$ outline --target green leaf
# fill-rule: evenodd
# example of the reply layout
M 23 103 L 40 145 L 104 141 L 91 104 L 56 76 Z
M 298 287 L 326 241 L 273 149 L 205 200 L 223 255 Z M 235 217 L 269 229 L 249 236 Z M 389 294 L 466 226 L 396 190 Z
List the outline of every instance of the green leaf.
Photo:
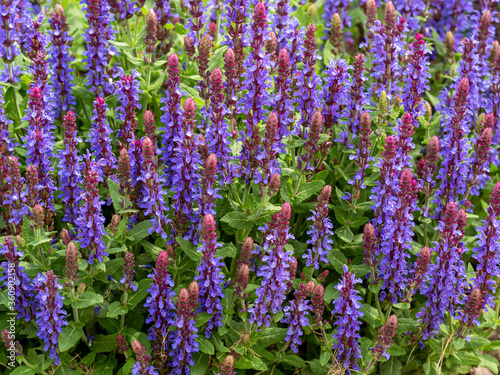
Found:
M 115 301 L 109 305 L 107 313 L 107 317 L 110 318 L 115 318 L 121 315 L 124 315 L 129 311 L 126 305 L 121 305 L 123 304 L 119 301 Z
M 227 258 L 234 258 L 236 255 L 236 248 L 233 243 L 226 243 L 221 247 L 217 249 L 216 253 L 216 257 L 221 257 L 222 259 Z
M 397 303 L 393 305 L 394 307 L 399 309 L 403 309 L 405 310 L 410 308 L 412 306 L 408 303 L 402 302 L 398 303 Z
M 277 343 L 282 341 L 286 338 L 287 330 L 283 328 L 271 327 L 266 329 L 262 332 L 262 333 L 259 339 L 259 344 L 263 347 L 268 347 L 269 345 Z
M 252 229 L 254 225 L 252 221 L 249 220 L 246 214 L 240 211 L 232 211 L 234 212 L 230 212 L 223 217 L 222 216 L 221 221 L 226 223 L 230 226 L 236 229 Z
M 191 243 L 192 242 L 186 240 L 179 236 L 176 239 L 176 240 L 180 247 L 189 258 L 196 262 L 200 261 L 202 257 L 201 253 L 197 251 L 197 247 Z
M 59 352 L 63 352 L 68 350 L 76 344 L 77 344 L 81 337 L 82 333 L 82 328 L 83 324 L 74 325 L 71 321 L 70 325 L 63 327 L 60 335 L 58 340 L 59 346 Z
M 200 351 L 206 354 L 213 355 L 215 354 L 215 350 L 213 344 L 209 341 L 204 336 L 200 336 L 199 341 L 199 347 Z
M 246 357 L 239 358 L 236 362 L 235 360 L 235 365 L 234 367 L 238 369 L 252 369 L 260 371 L 267 371 L 267 367 L 265 363 L 259 358 L 256 356 L 248 353 Z
M 499 372 L 499 361 L 494 357 L 488 354 L 484 354 L 482 353 L 478 355 L 478 356 L 480 360 L 480 364 L 479 365 L 488 369 L 494 373 L 492 374 L 498 374 Z
M 215 68 L 218 68 L 223 69 L 224 65 L 224 59 L 223 61 L 225 51 L 227 50 L 227 46 L 225 45 L 216 50 L 213 54 L 211 58 L 210 58 L 208 70 L 212 72 Z
M 36 372 L 30 368 L 26 366 L 22 365 L 24 366 L 19 366 L 14 369 L 10 374 L 11 375 L 32 375 L 36 374 Z
M 287 355 L 283 358 L 282 362 L 283 362 L 292 366 L 296 368 L 302 368 L 306 367 L 306 364 L 304 360 L 303 359 L 296 355 Z
M 138 243 L 148 236 L 149 229 L 153 226 L 149 220 L 145 220 L 135 225 L 128 233 L 128 238 L 131 242 L 132 245 Z
M 92 341 L 92 343 L 90 347 L 91 351 L 99 353 L 108 352 L 109 352 L 113 351 L 116 347 L 117 334 L 112 334 L 110 335 L 96 335 L 96 336 Z
M 335 232 L 336 235 L 342 240 L 347 243 L 351 243 L 354 237 L 354 236 L 351 230 L 347 227 L 342 227 L 344 228 L 337 229 Z
M 325 366 L 330 360 L 333 354 L 333 351 L 331 350 L 322 350 L 321 354 L 320 355 L 320 362 L 321 366 Z
M 390 361 L 385 362 L 380 365 L 380 373 L 386 375 L 400 375 L 402 367 L 401 363 L 399 359 L 394 357 L 391 357 Z
M 323 52 L 323 62 L 325 66 L 328 66 L 332 60 L 335 60 L 335 56 L 333 55 L 332 50 L 333 47 L 330 41 L 328 40 L 327 39 Z
M 195 353 L 193 356 L 194 363 L 197 364 L 191 368 L 191 375 L 205 375 L 207 371 L 209 364 L 209 356 L 206 355 L 201 353 Z
M 376 308 L 373 307 L 367 304 L 363 304 L 363 306 L 362 310 L 364 314 L 365 315 L 361 318 L 375 327 L 376 327 L 380 326 L 383 322 Z
M 324 301 L 329 304 L 334 298 L 338 296 L 339 292 L 335 287 L 335 283 L 331 283 L 326 287 L 324 295 Z
M 402 356 L 406 354 L 406 351 L 399 346 L 394 344 L 393 344 L 387 349 L 388 353 L 392 356 Z
M 87 307 L 94 306 L 103 302 L 103 296 L 89 291 L 86 291 L 74 301 L 71 304 L 71 306 L 77 309 L 82 309 Z
M 325 182 L 323 181 L 310 181 L 312 182 L 302 183 L 297 194 L 294 199 L 294 203 L 300 203 L 315 194 L 318 193 L 325 184 Z
M 403 334 L 407 332 L 411 332 L 419 327 L 419 323 L 415 320 L 411 318 L 399 318 L 398 321 L 398 326 L 396 332 L 399 334 Z
M 139 280 L 137 291 L 129 294 L 129 298 L 127 303 L 127 307 L 129 310 L 133 310 L 137 305 L 139 303 L 147 296 L 147 291 L 151 285 L 153 279 L 147 278 L 140 281 Z
M 337 206 L 333 207 L 333 208 L 335 215 L 336 220 L 342 225 L 346 225 L 347 215 L 347 211 L 346 211 L 342 208 Z
M 187 30 L 184 26 L 179 23 L 176 23 L 175 25 L 176 33 L 180 35 L 185 35 L 187 34 Z
M 327 255 L 327 257 L 330 262 L 330 263 L 338 273 L 343 274 L 343 266 L 347 263 L 347 259 L 344 254 L 337 249 L 335 249 L 330 251 Z
M 113 204 L 115 211 L 115 212 L 119 212 L 122 208 L 121 204 L 124 198 L 120 193 L 119 190 L 120 189 L 119 184 L 112 180 L 113 179 L 108 179 L 108 185 L 109 191 Z

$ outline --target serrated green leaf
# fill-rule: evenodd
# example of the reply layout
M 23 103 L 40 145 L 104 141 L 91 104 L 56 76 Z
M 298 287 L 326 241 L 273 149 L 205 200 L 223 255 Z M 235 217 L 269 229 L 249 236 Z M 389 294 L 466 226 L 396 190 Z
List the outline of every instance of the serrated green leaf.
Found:
M 204 353 L 209 355 L 213 355 L 215 354 L 215 350 L 213 344 L 209 341 L 204 336 L 200 336 L 199 339 L 199 347 L 200 351 Z
M 215 51 L 210 59 L 209 64 L 208 71 L 212 71 L 216 68 L 218 68 L 223 69 L 224 65 L 224 59 L 223 61 L 225 51 L 227 50 L 227 46 L 225 45 L 219 48 Z
M 347 227 L 342 227 L 344 228 L 337 229 L 335 232 L 336 235 L 342 240 L 347 243 L 351 243 L 354 237 L 354 236 L 351 230 Z
M 298 356 L 296 355 L 287 355 L 283 358 L 282 362 L 290 365 L 296 368 L 302 368 L 306 367 L 306 364 L 304 360 Z
M 264 347 L 268 347 L 269 345 L 277 343 L 283 341 L 286 336 L 287 332 L 287 330 L 282 328 L 272 327 L 265 329 L 262 333 L 259 339 L 259 345 L 261 345 Z
M 260 371 L 266 371 L 267 367 L 265 363 L 259 358 L 254 355 L 250 354 L 247 354 L 247 356 L 238 359 L 238 361 L 235 361 L 235 365 L 234 367 L 238 369 L 252 369 Z
M 74 301 L 71 304 L 71 306 L 77 309 L 82 309 L 87 307 L 94 306 L 103 302 L 103 296 L 89 291 L 86 291 Z
M 329 304 L 334 298 L 338 296 L 339 292 L 338 291 L 335 287 L 336 286 L 335 283 L 331 283 L 326 287 L 324 295 L 324 301 Z
M 381 374 L 388 375 L 400 375 L 401 373 L 402 366 L 401 362 L 398 358 L 392 357 L 391 357 L 389 361 L 385 362 L 380 365 L 380 370 Z
M 392 305 L 396 308 L 406 310 L 404 309 L 408 309 L 412 306 L 408 303 L 402 302 Z
M 312 182 L 302 183 L 297 194 L 295 195 L 294 199 L 294 203 L 300 203 L 305 200 L 309 198 L 313 195 L 319 192 L 324 185 L 325 185 L 325 181 L 310 181 Z
M 232 211 L 234 212 L 230 212 L 221 218 L 221 221 L 226 223 L 230 226 L 236 229 L 252 229 L 254 225 L 254 223 L 248 219 L 248 217 L 245 213 L 238 211 Z
M 139 303 L 147 296 L 147 291 L 150 287 L 153 279 L 147 278 L 142 280 L 138 283 L 137 291 L 129 294 L 129 298 L 127 304 L 128 309 L 130 310 L 134 309 L 137 305 Z
M 176 239 L 176 240 L 180 247 L 189 258 L 196 262 L 200 261 L 202 257 L 201 253 L 197 251 L 197 247 L 191 243 L 192 242 L 186 240 L 179 236 Z
M 362 310 L 364 314 L 365 315 L 361 318 L 375 327 L 377 327 L 383 324 L 383 322 L 376 308 L 373 307 L 367 304 L 363 304 L 363 306 Z
M 70 325 L 63 327 L 60 335 L 58 340 L 59 346 L 59 351 L 64 352 L 68 350 L 72 347 L 77 343 L 78 343 L 81 337 L 82 333 L 82 325 L 75 325 L 70 323 Z
M 107 313 L 107 317 L 112 319 L 122 315 L 124 315 L 129 311 L 126 305 L 121 305 L 123 304 L 119 301 L 115 301 L 109 305 Z
M 496 358 L 491 355 L 485 353 L 481 353 L 477 355 L 479 356 L 480 362 L 479 366 L 484 367 L 488 369 L 494 374 L 498 374 L 499 372 L 499 362 Z
M 108 179 L 108 187 L 115 211 L 116 212 L 118 212 L 123 208 L 121 204 L 122 204 L 124 197 L 120 194 L 119 189 L 120 189 L 119 184 L 112 180 L 113 179 Z
M 113 334 L 109 335 L 98 335 L 93 339 L 90 347 L 91 351 L 99 353 L 109 352 L 113 351 L 116 347 L 117 334 Z
M 135 225 L 128 233 L 128 239 L 131 243 L 133 245 L 140 242 L 141 241 L 146 237 L 148 236 L 149 229 L 153 226 L 149 220 L 145 220 Z
M 398 345 L 392 344 L 387 350 L 390 355 L 393 356 L 402 356 L 406 354 L 406 351 Z
M 216 257 L 219 257 L 223 259 L 226 258 L 234 258 L 236 255 L 236 248 L 233 243 L 226 243 L 221 247 L 217 249 L 216 253 Z
M 327 351 L 322 351 L 320 355 L 320 362 L 321 366 L 325 366 L 330 360 L 333 354 L 333 351 L 331 350 L 325 350 Z

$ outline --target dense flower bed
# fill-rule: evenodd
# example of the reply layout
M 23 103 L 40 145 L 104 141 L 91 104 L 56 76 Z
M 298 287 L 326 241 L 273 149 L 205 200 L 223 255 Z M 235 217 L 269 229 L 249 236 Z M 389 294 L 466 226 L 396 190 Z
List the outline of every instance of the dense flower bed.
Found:
M 500 323 L 500 299 L 496 288 L 500 274 L 500 54 L 499 3 L 494 0 L 393 0 L 255 1 L 147 0 L 70 0 L 56 1 L 0 0 L 1 81 L 0 100 L 0 332 L 6 350 L 0 351 L 1 372 L 7 374 L 304 374 L 463 374 L 480 365 L 498 374 L 498 360 L 487 352 L 500 348 L 490 337 Z

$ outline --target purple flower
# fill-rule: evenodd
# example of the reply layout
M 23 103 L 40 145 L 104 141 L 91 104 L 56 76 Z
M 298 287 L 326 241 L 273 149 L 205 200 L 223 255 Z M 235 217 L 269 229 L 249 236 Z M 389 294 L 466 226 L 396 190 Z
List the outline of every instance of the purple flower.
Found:
M 114 32 L 110 24 L 113 17 L 109 11 L 109 4 L 104 0 L 82 0 L 81 3 L 86 6 L 85 11 L 86 18 L 89 24 L 89 28 L 85 30 L 84 37 L 86 44 L 86 49 L 84 53 L 85 59 L 83 60 L 87 66 L 87 80 L 86 85 L 97 95 L 104 95 L 113 93 L 113 87 L 109 80 L 110 78 L 106 70 L 110 57 L 118 52 L 109 42 L 114 39 Z
M 291 74 L 290 57 L 288 52 L 284 47 L 279 51 L 277 63 L 277 73 L 275 77 L 275 88 L 278 94 L 273 97 L 273 109 L 276 114 L 278 122 L 278 139 L 279 152 L 282 153 L 286 151 L 286 146 L 282 141 L 283 137 L 287 137 L 291 134 L 289 129 L 293 128 L 292 114 L 294 110 L 293 106 L 292 97 L 290 90 L 291 81 Z
M 140 75 L 137 70 L 133 70 L 130 76 L 125 75 L 122 68 L 118 68 L 114 77 L 119 79 L 115 82 L 116 87 L 114 92 L 118 97 L 120 104 L 116 109 L 116 118 L 122 122 L 121 129 L 118 133 L 118 136 L 124 140 L 124 147 L 130 150 L 130 145 L 135 139 L 134 134 L 137 127 L 137 121 L 135 118 L 136 111 L 142 108 L 139 102 L 139 95 L 141 92 L 138 78 Z M 133 175 L 133 179 L 138 176 Z
M 109 0 L 108 2 L 109 6 L 109 10 L 115 15 L 115 20 L 119 22 L 126 20 L 132 17 L 135 13 L 140 11 L 140 6 L 138 6 L 138 2 L 134 1 L 120 0 Z
M 293 11 L 289 4 L 290 0 L 278 0 L 276 3 L 276 14 L 272 18 L 272 23 L 271 25 L 275 31 L 277 42 L 278 50 L 282 50 L 286 45 L 287 41 L 286 39 L 285 30 L 287 27 L 290 19 L 290 15 Z
M 17 319 L 23 319 L 28 322 L 32 317 L 32 299 L 34 295 L 33 289 L 31 285 L 31 280 L 24 271 L 24 267 L 19 266 L 19 261 L 23 258 L 24 254 L 18 250 L 11 237 L 7 236 L 4 243 L 0 245 L 0 254 L 7 260 L 0 264 L 3 270 L 0 280 L 2 287 L 7 287 L 9 282 L 8 279 L 14 277 L 15 281 L 15 293 L 13 305 L 9 304 L 9 308 L 11 312 L 17 312 Z
M 441 232 L 441 240 L 435 243 L 435 248 L 433 249 L 436 253 L 435 263 L 431 264 L 421 284 L 421 293 L 428 298 L 426 304 L 416 315 L 424 324 L 424 328 L 422 336 L 423 339 L 432 338 L 439 332 L 439 326 L 444 320 L 447 311 L 452 317 L 457 315 L 457 306 L 461 301 L 465 284 L 465 268 L 461 258 L 462 252 L 467 250 L 460 241 L 463 236 L 463 230 L 466 224 L 459 219 L 462 214 L 457 209 L 457 205 L 453 202 L 448 202 L 443 212 L 443 219 L 439 221 L 437 229 Z
M 196 244 L 197 242 L 196 232 L 198 220 L 194 213 L 193 207 L 199 179 L 199 171 L 201 160 L 198 149 L 201 144 L 199 136 L 194 134 L 194 121 L 196 105 L 192 98 L 188 98 L 184 103 L 183 107 L 184 111 L 181 131 L 174 141 L 176 145 L 173 166 L 173 171 L 172 188 L 174 192 L 173 199 L 173 209 L 175 217 L 173 221 L 174 232 L 175 236 L 181 236 L 192 241 Z
M 189 35 L 193 40 L 195 44 L 193 45 L 198 46 L 201 40 L 200 33 L 208 19 L 207 12 L 207 8 L 202 0 L 185 0 L 185 5 L 188 9 L 190 16 L 187 20 L 186 28 L 189 28 Z
M 408 270 L 406 258 L 409 258 L 409 251 L 412 246 L 413 229 L 414 225 L 413 214 L 417 209 L 417 199 L 418 189 L 417 182 L 414 178 L 410 169 L 406 169 L 402 173 L 394 196 L 389 197 L 387 204 L 390 208 L 386 212 L 386 218 L 380 236 L 380 250 L 382 254 L 382 258 L 379 265 L 380 276 L 383 281 L 382 289 L 388 290 L 391 299 L 393 303 L 397 303 L 408 283 Z M 385 299 L 386 293 L 384 291 L 379 295 L 381 300 Z
M 137 286 L 133 284 L 133 279 L 135 272 L 134 267 L 135 269 L 135 258 L 133 253 L 128 250 L 125 254 L 122 269 L 124 275 L 120 282 L 124 291 L 137 291 Z
M 263 278 L 260 285 L 256 291 L 257 298 L 254 305 L 249 308 L 250 318 L 250 323 L 256 323 L 259 327 L 264 324 L 269 327 L 272 319 L 272 315 L 281 310 L 286 297 L 290 280 L 295 277 L 290 270 L 292 263 L 296 262 L 293 257 L 293 253 L 284 249 L 289 239 L 293 239 L 293 237 L 289 232 L 289 223 L 291 212 L 291 208 L 289 203 L 284 203 L 279 213 L 274 214 L 269 223 L 263 227 L 259 228 L 264 233 L 262 249 L 265 253 L 262 259 L 262 265 L 257 266 L 257 276 Z
M 313 265 L 315 269 L 320 269 L 320 262 L 327 263 L 329 262 L 326 256 L 330 252 L 333 242 L 332 238 L 333 234 L 332 230 L 333 226 L 328 215 L 328 202 L 329 202 L 332 190 L 331 186 L 326 185 L 318 196 L 315 210 L 312 210 L 312 216 L 307 219 L 313 223 L 307 232 L 310 238 L 306 241 L 312 248 L 308 248 L 301 258 L 306 259 L 306 265 L 309 266 Z
M 117 168 L 117 161 L 112 149 L 112 140 L 110 136 L 113 132 L 108 123 L 106 117 L 107 105 L 103 97 L 97 97 L 94 103 L 94 110 L 92 118 L 92 126 L 89 135 L 89 142 L 91 146 L 92 155 L 101 165 L 105 176 L 109 178 L 111 175 L 113 170 Z
M 150 366 L 151 360 L 151 355 L 147 354 L 146 350 L 142 344 L 138 341 L 134 340 L 131 345 L 133 351 L 136 356 L 137 360 L 134 364 L 132 370 L 132 375 L 158 375 L 158 373 L 154 367 L 155 366 Z
M 202 261 L 198 269 L 199 274 L 195 278 L 199 285 L 200 290 L 199 293 L 201 309 L 211 315 L 205 330 L 205 336 L 209 338 L 214 330 L 222 326 L 222 317 L 223 307 L 221 301 L 224 296 L 223 292 L 224 276 L 221 270 L 223 264 L 220 257 L 215 256 L 217 248 L 221 247 L 221 244 L 217 242 L 216 234 L 215 221 L 213 216 L 209 214 L 203 217 L 202 240 L 202 245 L 199 250 L 202 252 Z
M 325 3 L 322 17 L 323 17 L 325 27 L 327 30 L 331 28 L 331 23 L 334 12 L 339 14 L 343 24 L 343 28 L 351 27 L 351 18 L 348 13 L 352 0 L 326 0 Z
M 63 138 L 64 147 L 59 154 L 59 168 L 60 184 L 62 200 L 65 205 L 65 212 L 63 220 L 73 224 L 76 223 L 78 212 L 78 206 L 81 199 L 81 191 L 80 185 L 82 178 L 82 157 L 78 155 L 77 146 L 82 140 L 77 136 L 76 117 L 70 110 L 64 118 L 63 126 L 64 134 L 64 140 Z
M 386 322 L 379 331 L 378 336 L 378 341 L 377 345 L 371 348 L 373 355 L 379 360 L 383 357 L 389 360 L 390 356 L 387 352 L 387 349 L 390 347 L 396 332 L 398 324 L 398 320 L 396 315 L 391 315 Z
M 156 266 L 153 273 L 148 276 L 153 279 L 153 282 L 148 290 L 149 295 L 146 300 L 144 307 L 148 308 L 148 316 L 146 320 L 147 324 L 152 323 L 148 333 L 148 339 L 153 342 L 153 352 L 158 353 L 164 350 L 164 343 L 167 338 L 169 328 L 172 324 L 174 316 L 175 306 L 172 300 L 175 294 L 172 290 L 174 284 L 167 270 L 168 264 L 168 255 L 167 251 L 162 251 L 159 255 L 156 262 Z
M 5 68 L 0 74 L 0 81 L 7 83 L 14 84 L 18 81 L 18 77 L 20 73 L 20 67 L 16 67 L 13 63 L 15 58 L 20 54 L 19 44 L 20 38 L 16 24 L 19 12 L 20 0 L 3 0 L 0 5 L 0 13 L 3 21 L 0 24 L 0 56 L 5 64 Z
M 49 20 L 51 31 L 50 35 L 51 45 L 48 55 L 48 62 L 53 74 L 51 78 L 51 85 L 54 96 L 55 102 L 53 109 L 53 117 L 58 118 L 63 113 L 69 110 L 77 102 L 70 90 L 74 86 L 73 77 L 73 69 L 70 68 L 70 64 L 73 59 L 73 56 L 70 51 L 74 39 L 68 33 L 69 27 L 66 21 L 66 17 L 62 5 L 56 4 L 55 8 L 55 12 L 51 13 Z
M 431 90 L 428 83 L 431 76 L 429 70 L 429 63 L 427 57 L 431 52 L 426 43 L 423 39 L 423 35 L 417 33 L 413 42 L 409 46 L 409 50 L 406 54 L 409 59 L 409 61 L 403 75 L 403 80 L 405 84 L 401 99 L 406 113 L 410 114 L 413 119 L 413 127 L 419 127 L 418 116 L 423 115 L 425 111 L 424 102 L 421 95 L 427 90 Z M 414 4 L 420 1 L 415 1 Z
M 288 325 L 287 335 L 284 341 L 286 343 L 290 343 L 291 348 L 294 353 L 298 353 L 298 348 L 302 343 L 301 335 L 303 335 L 303 331 L 302 327 L 308 326 L 309 322 L 308 315 L 313 309 L 307 298 L 314 288 L 314 282 L 310 281 L 308 284 L 302 283 L 300 284 L 298 289 L 294 294 L 294 300 L 290 301 L 290 306 L 285 306 L 284 311 L 284 318 L 280 321 Z
M 346 265 L 343 266 L 344 271 L 341 282 L 335 287 L 339 292 L 339 296 L 334 301 L 334 306 L 332 313 L 336 319 L 334 325 L 336 330 L 333 336 L 334 344 L 332 348 L 336 352 L 337 361 L 343 365 L 347 374 L 351 374 L 351 369 L 359 372 L 359 367 L 356 360 L 362 357 L 359 345 L 360 335 L 359 333 L 361 324 L 359 318 L 364 315 L 361 310 L 362 306 L 360 302 L 362 298 L 355 289 L 354 286 L 362 280 L 356 279 L 354 274 L 351 274 Z
M 49 109 L 45 104 L 43 97 L 43 93 L 40 87 L 35 85 L 28 90 L 29 97 L 27 115 L 23 120 L 27 120 L 29 122 L 27 134 L 23 139 L 27 148 L 27 155 L 26 153 L 27 164 L 35 166 L 38 172 L 38 184 L 37 188 L 39 196 L 39 200 L 44 207 L 54 211 L 53 201 L 56 188 L 51 177 L 53 170 L 51 159 L 53 155 L 54 144 L 54 140 L 52 120 L 49 114 Z
M 215 199 L 219 199 L 223 197 L 218 192 L 219 190 L 216 186 L 218 161 L 215 154 L 210 154 L 205 161 L 202 177 L 201 184 L 197 198 L 199 210 L 199 214 L 203 217 L 209 214 L 213 216 L 216 214 L 215 207 Z M 198 230 L 202 230 L 202 223 L 201 220 L 198 226 Z
M 96 257 L 102 263 L 103 256 L 107 256 L 106 247 L 103 239 L 106 234 L 104 228 L 105 219 L 102 213 L 101 207 L 104 203 L 100 198 L 98 184 L 102 179 L 100 175 L 100 165 L 91 160 L 90 154 L 87 154 L 86 168 L 83 173 L 83 191 L 81 195 L 82 204 L 79 208 L 78 216 L 76 220 L 76 225 L 79 229 L 77 237 L 80 244 L 80 248 L 85 252 L 88 257 L 88 263 L 91 265 Z
M 179 136 L 181 129 L 182 118 L 181 101 L 183 93 L 180 88 L 180 73 L 178 56 L 172 53 L 167 60 L 167 73 L 165 97 L 160 100 L 164 106 L 161 108 L 164 113 L 161 117 L 161 121 L 165 126 L 159 129 L 163 132 L 162 139 L 162 145 L 160 158 L 164 165 L 164 174 L 166 181 L 167 188 L 172 184 L 173 165 L 172 160 Z
M 414 30 L 420 29 L 420 22 L 417 17 L 423 17 L 426 10 L 426 2 L 423 0 L 414 0 L 410 1 L 404 0 L 393 0 L 394 7 L 407 19 L 409 29 Z
M 371 28 L 374 34 L 374 38 L 371 50 L 373 65 L 373 70 L 372 75 L 376 80 L 372 94 L 377 97 L 385 90 L 389 102 L 392 102 L 394 98 L 398 96 L 400 92 L 400 88 L 397 83 L 402 73 L 402 69 L 398 63 L 398 57 L 402 57 L 405 51 L 404 32 L 406 28 L 405 18 L 400 18 L 396 20 L 395 10 L 392 3 L 388 2 L 385 9 L 384 25 L 379 21 L 375 21 L 375 25 Z
M 67 314 L 63 307 L 63 302 L 64 297 L 61 296 L 59 291 L 62 287 L 51 269 L 44 274 L 40 274 L 33 280 L 34 290 L 34 303 L 35 321 L 38 329 L 37 336 L 44 341 L 44 350 L 49 351 L 50 357 L 57 366 L 60 362 L 58 354 L 58 340 L 59 336 L 62 331 L 62 327 L 68 325 L 68 323 L 65 318 Z
M 197 341 L 198 337 L 196 323 L 196 308 L 198 304 L 198 295 L 195 290 L 192 294 L 187 289 L 183 288 L 179 293 L 176 311 L 176 315 L 173 324 L 176 328 L 171 334 L 171 340 L 170 345 L 172 348 L 168 356 L 172 359 L 167 365 L 172 368 L 172 374 L 191 374 L 190 367 L 194 365 L 193 354 L 199 351 L 199 345 Z M 193 304 L 193 300 L 197 302 Z
M 170 209 L 165 203 L 164 198 L 165 193 L 163 189 L 164 182 L 163 178 L 158 175 L 155 158 L 156 154 L 155 146 L 149 137 L 145 137 L 142 144 L 144 163 L 141 173 L 140 179 L 143 184 L 142 196 L 138 204 L 144 210 L 145 215 L 151 216 L 152 227 L 149 229 L 149 233 L 155 232 L 159 234 L 162 238 L 167 239 L 167 234 L 166 227 L 171 221 L 164 213 Z

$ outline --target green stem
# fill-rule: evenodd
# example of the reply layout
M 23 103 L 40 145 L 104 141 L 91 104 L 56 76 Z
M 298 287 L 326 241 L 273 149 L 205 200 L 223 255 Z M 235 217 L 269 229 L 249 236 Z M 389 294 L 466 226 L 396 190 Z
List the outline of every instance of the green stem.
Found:
M 123 314 L 124 315 L 121 315 L 120 325 L 120 329 L 121 331 L 124 327 L 125 321 L 125 315 L 127 314 Z M 123 305 L 126 306 L 128 302 L 128 292 L 126 291 L 124 291 L 124 296 Z

